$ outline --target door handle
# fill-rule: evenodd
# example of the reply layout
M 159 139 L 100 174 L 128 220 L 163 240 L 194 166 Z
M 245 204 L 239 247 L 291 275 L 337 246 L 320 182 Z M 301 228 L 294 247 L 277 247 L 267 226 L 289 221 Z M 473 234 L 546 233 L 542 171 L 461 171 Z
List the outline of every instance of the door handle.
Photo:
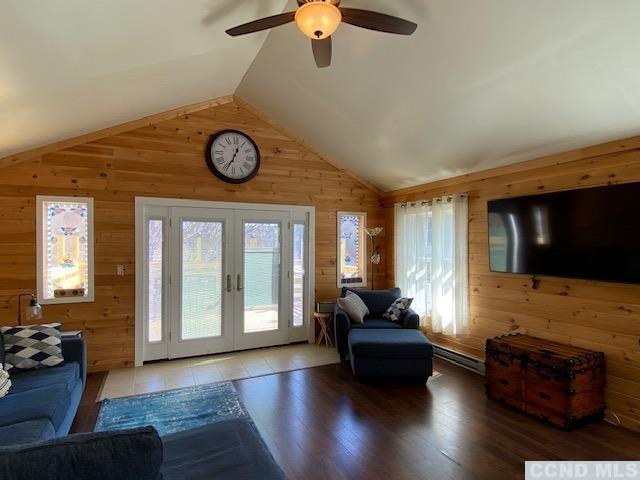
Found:
M 232 290 L 232 281 L 231 276 L 229 273 L 227 276 L 226 282 L 227 280 L 227 284 L 226 288 L 227 292 L 231 292 Z
M 243 290 L 242 282 L 241 277 L 242 279 L 241 274 L 237 274 L 237 290 L 239 291 Z

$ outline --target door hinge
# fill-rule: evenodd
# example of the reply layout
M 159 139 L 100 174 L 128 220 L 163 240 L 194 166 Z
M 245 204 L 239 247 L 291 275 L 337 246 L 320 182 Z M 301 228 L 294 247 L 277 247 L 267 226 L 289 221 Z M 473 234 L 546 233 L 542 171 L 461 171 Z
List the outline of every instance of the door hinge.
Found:
M 288 228 L 290 231 L 291 227 L 291 222 L 288 222 Z

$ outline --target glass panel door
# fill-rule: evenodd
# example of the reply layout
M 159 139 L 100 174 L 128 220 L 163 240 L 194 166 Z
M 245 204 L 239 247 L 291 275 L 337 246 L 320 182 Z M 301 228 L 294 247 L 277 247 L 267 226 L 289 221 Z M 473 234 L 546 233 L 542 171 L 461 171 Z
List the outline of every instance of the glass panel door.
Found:
M 280 290 L 279 281 L 280 277 L 281 257 L 280 247 L 281 225 L 276 223 L 244 222 L 244 271 L 245 285 L 242 289 L 244 297 L 244 333 L 272 331 L 278 329 L 279 296 Z
M 303 341 L 309 339 L 310 292 L 310 253 L 309 236 L 314 234 L 308 213 L 295 210 L 253 210 L 241 208 L 211 208 L 204 206 L 173 206 L 169 205 L 145 205 L 141 219 L 145 224 L 137 223 L 137 259 L 144 259 L 136 291 L 140 298 L 137 319 L 136 342 L 143 343 L 143 361 L 203 355 Z
M 289 214 L 285 212 L 237 211 L 236 222 L 242 251 L 236 261 L 237 267 L 236 289 L 239 293 L 237 300 L 236 348 L 254 348 L 286 342 L 288 335 L 285 318 L 289 303 L 284 290 L 288 291 L 283 274 L 283 265 L 287 265 L 290 260 L 285 245 L 289 245 L 288 236 L 282 233 L 289 228 Z
M 224 223 L 220 221 L 199 221 L 181 220 L 182 259 L 181 297 L 181 333 L 180 338 L 184 340 L 211 337 L 219 337 L 222 333 L 222 297 L 223 261 L 222 257 L 223 245 L 222 239 Z
M 232 273 L 232 251 L 227 247 L 234 244 L 225 238 L 232 233 L 233 212 L 224 210 L 177 208 L 172 210 L 172 218 L 173 234 L 180 253 L 174 256 L 174 263 L 171 276 L 174 296 L 174 316 L 172 324 L 171 357 L 197 355 L 232 349 L 233 341 L 231 318 L 233 305 L 231 300 L 228 282 Z

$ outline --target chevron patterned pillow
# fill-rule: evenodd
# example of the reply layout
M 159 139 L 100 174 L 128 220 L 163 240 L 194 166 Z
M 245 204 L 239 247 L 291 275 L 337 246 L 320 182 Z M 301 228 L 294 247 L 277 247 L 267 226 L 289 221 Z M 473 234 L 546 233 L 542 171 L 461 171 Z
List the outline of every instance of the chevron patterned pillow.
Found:
M 5 364 L 8 372 L 43 368 L 55 366 L 63 363 L 61 344 L 61 324 L 56 322 L 51 324 L 8 327 L 1 327 L 0 332 L 2 333 L 5 347 Z
M 5 371 L 2 364 L 0 364 L 0 398 L 4 397 L 8 392 L 8 391 L 11 386 L 11 382 L 9 374 L 7 371 Z
M 389 320 L 396 322 L 399 320 L 403 312 L 409 308 L 414 298 L 397 298 L 386 311 L 383 315 L 383 317 Z

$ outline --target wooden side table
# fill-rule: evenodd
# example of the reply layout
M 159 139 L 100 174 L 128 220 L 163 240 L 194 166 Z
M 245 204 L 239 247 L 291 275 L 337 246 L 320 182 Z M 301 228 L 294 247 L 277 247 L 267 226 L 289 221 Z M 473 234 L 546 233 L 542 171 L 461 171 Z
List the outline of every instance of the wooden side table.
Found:
M 320 327 L 320 333 L 317 342 L 319 346 L 325 343 L 326 347 L 333 347 L 333 343 L 330 332 L 331 332 L 330 324 L 333 314 L 326 312 L 314 312 L 314 316 L 318 323 Z

